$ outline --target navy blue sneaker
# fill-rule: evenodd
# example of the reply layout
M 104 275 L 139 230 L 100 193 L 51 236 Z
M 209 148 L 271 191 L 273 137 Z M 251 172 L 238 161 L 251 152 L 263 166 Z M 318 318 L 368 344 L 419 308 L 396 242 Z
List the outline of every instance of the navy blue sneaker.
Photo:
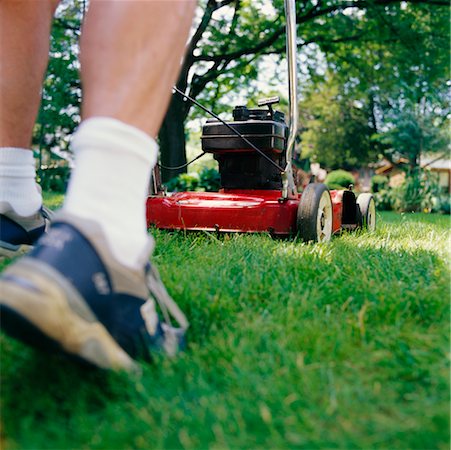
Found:
M 166 291 L 155 268 L 149 264 L 141 270 L 134 270 L 123 266 L 112 255 L 101 229 L 97 224 L 61 213 L 32 251 L 7 268 L 0 278 L 0 296 L 1 328 L 8 334 L 30 345 L 52 351 L 57 350 L 81 359 L 101 368 L 133 370 L 137 367 L 133 360 L 138 359 L 150 360 L 153 351 L 174 355 L 182 348 L 188 323 L 184 315 Z M 158 304 L 165 320 L 160 322 L 156 308 Z M 179 329 L 171 325 L 171 316 L 179 323 Z
M 36 214 L 30 217 L 22 217 L 12 213 L 4 214 L 0 214 L 0 257 L 11 257 L 28 252 L 37 241 L 45 232 L 46 228 L 50 222 L 52 213 L 47 208 L 41 208 Z

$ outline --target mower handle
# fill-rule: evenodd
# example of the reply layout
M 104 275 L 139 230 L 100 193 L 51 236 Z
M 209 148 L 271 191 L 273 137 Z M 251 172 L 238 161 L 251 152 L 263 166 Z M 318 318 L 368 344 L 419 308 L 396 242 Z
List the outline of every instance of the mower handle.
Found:
M 282 197 L 285 199 L 292 195 L 296 195 L 296 190 L 292 170 L 292 157 L 295 144 L 295 140 L 297 132 L 299 114 L 298 113 L 297 82 L 297 48 L 296 17 L 295 0 L 284 0 L 284 4 L 286 19 L 286 50 L 288 70 L 288 86 L 289 108 L 289 134 L 287 144 L 287 151 L 286 155 L 287 165 L 282 175 L 283 187 Z

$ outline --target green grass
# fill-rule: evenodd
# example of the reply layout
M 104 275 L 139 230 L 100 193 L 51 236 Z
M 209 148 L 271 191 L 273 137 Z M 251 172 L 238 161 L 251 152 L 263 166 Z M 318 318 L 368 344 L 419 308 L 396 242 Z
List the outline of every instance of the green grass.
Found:
M 44 205 L 53 210 L 54 210 L 58 208 L 62 205 L 64 198 L 64 194 L 60 193 L 48 192 L 44 191 L 43 193 Z
M 265 448 L 449 448 L 449 323 L 450 277 L 448 264 L 449 218 L 435 215 L 400 215 L 383 213 L 375 234 L 345 234 L 328 244 L 306 245 L 293 241 L 274 240 L 267 236 L 234 235 L 218 238 L 214 235 L 155 232 L 157 244 L 154 259 L 168 288 L 191 319 L 188 351 L 176 360 L 157 359 L 155 365 L 143 365 L 143 374 L 137 377 L 84 369 L 59 357 L 41 354 L 2 336 L 2 447 L 11 449 L 78 448 L 92 449 L 151 448 Z

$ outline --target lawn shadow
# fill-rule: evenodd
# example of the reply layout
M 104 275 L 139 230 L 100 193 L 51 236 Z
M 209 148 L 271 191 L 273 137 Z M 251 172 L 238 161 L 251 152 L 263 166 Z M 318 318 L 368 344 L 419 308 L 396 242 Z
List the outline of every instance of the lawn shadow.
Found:
M 87 415 L 100 416 L 111 401 L 124 402 L 130 397 L 131 382 L 126 375 L 104 371 L 68 358 L 61 355 L 49 354 L 28 347 L 4 335 L 0 335 L 2 368 L 1 373 L 2 419 L 2 434 L 18 443 L 28 434 L 40 434 L 51 436 L 57 428 L 59 433 L 67 433 L 69 443 L 71 439 L 69 435 L 75 431 L 71 428 L 72 416 L 82 411 Z

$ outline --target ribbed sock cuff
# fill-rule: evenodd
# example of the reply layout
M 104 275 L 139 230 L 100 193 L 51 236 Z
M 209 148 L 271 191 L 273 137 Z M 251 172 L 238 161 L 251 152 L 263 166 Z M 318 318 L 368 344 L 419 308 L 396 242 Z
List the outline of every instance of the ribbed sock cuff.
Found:
M 0 148 L 0 177 L 19 178 L 35 178 L 36 174 L 33 152 L 28 149 L 8 147 Z
M 114 118 L 106 117 L 93 117 L 82 122 L 73 137 L 72 142 L 72 148 L 76 153 L 79 149 L 83 149 L 91 147 L 93 143 L 107 147 L 110 147 L 112 151 L 127 149 L 129 154 L 133 154 L 141 159 L 148 165 L 152 167 L 156 164 L 158 150 L 158 146 L 154 139 L 139 129 Z
M 0 150 L 0 213 L 7 214 L 5 213 L 13 212 L 22 217 L 29 217 L 34 215 L 38 211 L 42 204 L 42 196 L 40 190 L 36 184 L 36 174 L 35 163 L 32 151 L 28 149 L 9 147 L 2 147 Z
M 92 220 L 101 226 L 111 250 L 119 262 L 130 267 L 141 267 L 148 258 L 149 242 L 146 225 L 145 204 L 149 183 L 151 170 L 157 159 L 158 146 L 152 138 L 139 129 L 112 118 L 96 117 L 83 122 L 73 137 L 72 145 L 75 155 L 75 165 L 63 208 L 67 212 L 80 218 Z

